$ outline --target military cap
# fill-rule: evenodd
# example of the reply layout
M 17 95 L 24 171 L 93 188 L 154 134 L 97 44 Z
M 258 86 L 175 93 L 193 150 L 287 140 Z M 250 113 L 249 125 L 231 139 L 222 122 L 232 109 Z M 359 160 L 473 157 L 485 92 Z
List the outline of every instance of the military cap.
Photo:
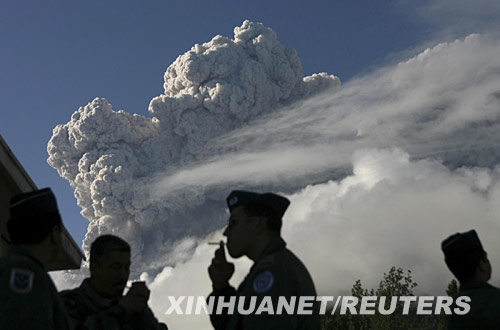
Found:
M 270 209 L 280 218 L 282 217 L 291 202 L 286 198 L 273 193 L 256 193 L 247 191 L 235 190 L 230 193 L 226 200 L 229 210 L 231 211 L 235 208 L 242 205 L 258 205 L 266 207 Z
M 441 247 L 446 259 L 455 259 L 460 258 L 465 255 L 472 255 L 470 254 L 479 255 L 485 253 L 483 247 L 475 230 L 471 230 L 463 233 L 457 233 L 449 237 L 442 242 Z
M 10 217 L 7 223 L 7 227 L 11 240 L 14 244 L 37 243 L 41 241 L 50 231 L 56 225 L 61 224 L 61 220 L 57 205 L 56 199 L 50 188 L 43 189 L 17 195 L 10 200 Z

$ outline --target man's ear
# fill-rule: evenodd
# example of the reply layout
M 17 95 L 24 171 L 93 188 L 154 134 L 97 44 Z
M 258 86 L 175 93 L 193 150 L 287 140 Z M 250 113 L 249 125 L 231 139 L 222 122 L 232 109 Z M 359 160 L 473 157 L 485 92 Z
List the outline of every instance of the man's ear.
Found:
M 267 225 L 267 218 L 261 218 L 263 219 L 254 220 L 257 233 L 263 233 L 267 231 L 268 230 Z
M 50 239 L 51 243 L 58 245 L 61 245 L 62 241 L 62 230 L 60 225 L 55 225 L 57 226 L 54 226 L 50 234 Z
M 489 260 L 486 255 L 485 255 L 481 257 L 478 264 L 478 268 L 482 271 L 486 271 L 489 266 L 490 266 L 489 261 Z
M 90 262 L 89 266 L 89 270 L 91 274 L 95 272 L 95 271 L 98 267 L 98 264 L 94 261 L 95 262 Z

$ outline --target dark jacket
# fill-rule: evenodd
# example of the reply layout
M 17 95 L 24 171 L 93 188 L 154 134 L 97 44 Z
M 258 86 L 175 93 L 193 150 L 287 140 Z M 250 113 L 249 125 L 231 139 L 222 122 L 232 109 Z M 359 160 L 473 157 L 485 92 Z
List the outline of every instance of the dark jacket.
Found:
M 289 297 L 297 296 L 295 305 L 296 309 L 300 296 L 307 296 L 316 298 L 316 291 L 311 277 L 305 266 L 291 251 L 286 248 L 286 243 L 279 237 L 268 245 L 254 264 L 249 273 L 236 290 L 231 286 L 211 293 L 217 300 L 219 296 L 231 296 L 246 297 L 247 302 L 251 296 L 257 296 L 257 300 L 254 313 L 258 308 L 264 296 L 270 296 L 274 311 L 277 307 L 278 297 L 283 296 L 289 301 Z M 247 315 L 239 315 L 237 309 L 237 303 L 233 315 L 216 315 L 214 308 L 211 318 L 212 325 L 218 330 L 265 330 L 269 329 L 278 330 L 315 330 L 319 329 L 318 303 L 313 306 L 314 311 L 313 315 L 306 315 L 288 314 L 284 312 L 280 315 L 269 315 L 265 313 L 258 315 L 253 314 Z
M 460 284 L 459 292 L 455 295 L 455 299 L 460 296 L 467 296 L 471 298 L 470 307 L 470 311 L 464 315 L 457 315 L 453 314 L 446 317 L 446 321 L 447 329 L 452 330 L 489 330 L 500 329 L 500 289 L 497 288 L 485 282 L 476 281 Z
M 146 308 L 142 313 L 130 314 L 125 311 L 122 307 L 118 305 L 118 299 L 110 299 L 103 297 L 97 293 L 90 283 L 90 279 L 86 278 L 82 283 L 81 286 L 75 289 L 62 291 L 60 294 L 63 300 L 69 315 L 71 321 L 76 330 L 167 330 L 166 325 L 157 321 L 149 307 Z
M 70 329 L 70 327 L 63 304 L 51 279 L 46 272 L 42 264 L 34 258 L 24 249 L 18 246 L 11 246 L 7 254 L 0 259 L 0 329 L 5 330 L 25 330 L 42 329 L 47 330 L 58 329 Z

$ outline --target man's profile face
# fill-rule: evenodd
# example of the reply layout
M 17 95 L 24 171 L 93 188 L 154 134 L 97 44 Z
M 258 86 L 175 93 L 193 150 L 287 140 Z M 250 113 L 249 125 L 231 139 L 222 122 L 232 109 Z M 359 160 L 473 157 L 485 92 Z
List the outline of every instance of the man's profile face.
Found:
M 229 218 L 228 223 L 223 235 L 227 237 L 227 249 L 232 258 L 238 258 L 247 254 L 253 243 L 256 236 L 255 217 L 252 217 L 247 214 L 243 206 L 238 206 L 232 210 Z
M 122 296 L 124 290 L 129 276 L 131 260 L 130 252 L 126 251 L 111 250 L 99 260 L 90 265 L 92 284 L 98 292 L 109 297 L 118 297 Z

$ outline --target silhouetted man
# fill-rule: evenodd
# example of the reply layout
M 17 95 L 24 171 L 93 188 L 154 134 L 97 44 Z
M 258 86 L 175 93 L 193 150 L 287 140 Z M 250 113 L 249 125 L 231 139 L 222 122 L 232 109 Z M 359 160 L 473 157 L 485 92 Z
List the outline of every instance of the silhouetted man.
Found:
M 234 272 L 234 264 L 227 262 L 222 242 L 213 259 L 208 271 L 212 281 L 213 291 L 210 295 L 216 297 L 245 296 L 248 301 L 252 295 L 257 297 L 256 307 L 260 305 L 265 296 L 270 296 L 275 309 L 278 297 L 283 296 L 289 301 L 291 296 L 296 296 L 297 304 L 300 296 L 316 297 L 316 293 L 313 282 L 306 268 L 298 258 L 285 247 L 285 243 L 280 234 L 282 223 L 282 217 L 289 204 L 288 199 L 272 193 L 261 194 L 243 191 L 233 191 L 227 198 L 227 203 L 230 213 L 228 224 L 223 234 L 227 239 L 227 248 L 230 255 L 234 258 L 245 256 L 255 261 L 250 271 L 236 291 L 228 282 Z M 211 321 L 216 330 L 225 329 L 265 330 L 269 329 L 280 330 L 306 329 L 313 330 L 319 329 L 319 317 L 317 313 L 317 305 L 314 303 L 314 315 L 297 315 L 297 313 L 277 315 L 260 314 L 240 315 L 235 307 L 235 315 L 217 315 L 212 312 Z
M 157 321 L 147 304 L 150 293 L 144 282 L 134 282 L 126 295 L 122 296 L 128 280 L 130 264 L 131 252 L 129 244 L 120 238 L 112 235 L 104 235 L 99 237 L 92 243 L 90 251 L 90 270 L 91 276 L 83 281 L 80 287 L 71 290 L 67 290 L 60 293 L 72 322 L 76 330 L 116 330 L 120 329 L 127 330 L 167 330 L 166 325 Z
M 61 248 L 62 237 L 61 232 L 62 223 L 57 206 L 56 200 L 50 188 L 46 188 L 14 196 L 10 202 L 10 217 L 7 223 L 7 229 L 12 243 L 7 254 L 0 259 L 0 329 L 4 330 L 61 329 L 69 329 L 69 325 L 63 304 L 52 281 L 46 272 L 48 265 L 55 261 Z
M 459 291 L 456 296 L 467 296 L 471 297 L 470 310 L 466 315 L 447 315 L 446 319 L 447 329 L 469 329 L 473 330 L 488 329 L 500 329 L 500 290 L 487 283 L 491 276 L 491 265 L 475 230 L 472 230 L 467 232 L 454 234 L 442 242 L 442 247 L 445 257 L 445 261 L 448 267 L 460 283 Z

